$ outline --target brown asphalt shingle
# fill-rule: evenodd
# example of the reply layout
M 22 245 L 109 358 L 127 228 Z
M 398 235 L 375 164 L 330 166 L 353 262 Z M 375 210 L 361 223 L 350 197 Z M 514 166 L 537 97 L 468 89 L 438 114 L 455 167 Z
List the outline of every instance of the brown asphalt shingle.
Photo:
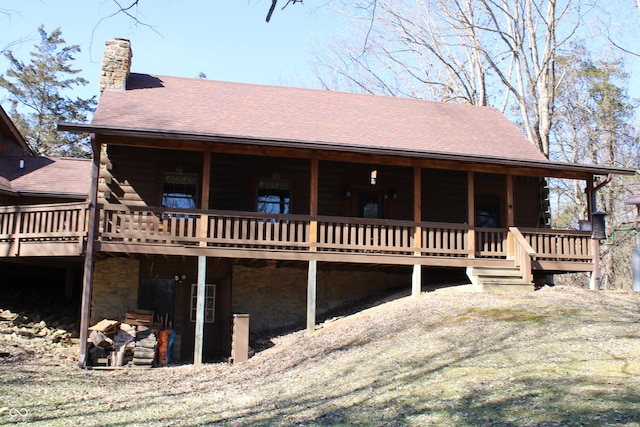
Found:
M 280 87 L 132 73 L 127 83 L 127 90 L 105 89 L 91 124 L 98 127 L 232 137 L 336 146 L 357 148 L 486 157 L 544 162 L 548 161 L 503 114 L 492 108 L 399 98 L 285 87 Z
M 92 162 L 87 159 L 61 158 L 38 156 L 0 156 L 0 189 L 14 193 L 31 194 L 47 194 L 81 199 L 85 199 L 89 192 Z M 24 160 L 24 168 L 20 168 L 20 160 Z

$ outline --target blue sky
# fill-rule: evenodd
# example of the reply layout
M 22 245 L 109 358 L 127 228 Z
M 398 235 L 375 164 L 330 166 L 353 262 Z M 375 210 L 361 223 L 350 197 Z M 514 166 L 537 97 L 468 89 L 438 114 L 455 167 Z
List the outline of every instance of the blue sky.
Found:
M 84 89 L 78 91 L 77 96 L 87 97 L 98 93 L 98 79 L 105 41 L 117 37 L 131 39 L 133 51 L 132 71 L 165 75 L 196 77 L 202 72 L 210 79 L 265 84 L 314 86 L 313 74 L 309 65 L 309 53 L 313 47 L 326 42 L 341 25 L 338 15 L 324 8 L 315 6 L 319 2 L 307 1 L 302 4 L 290 4 L 282 11 L 285 0 L 280 0 L 270 23 L 264 22 L 271 0 L 225 0 L 221 1 L 157 0 L 141 0 L 137 15 L 141 22 L 151 25 L 153 29 L 140 24 L 121 14 L 108 18 L 117 9 L 113 0 L 0 0 L 0 34 L 0 49 L 16 41 L 22 41 L 11 47 L 17 57 L 26 62 L 30 60 L 29 53 L 39 41 L 37 27 L 43 23 L 48 33 L 59 27 L 67 44 L 79 44 L 82 50 L 74 65 L 91 84 Z M 0 73 L 8 69 L 8 63 L 3 56 L 0 60 Z M 120 0 L 120 4 L 130 4 L 131 0 Z
M 303 4 L 289 4 L 285 10 L 280 10 L 287 0 L 281 0 L 269 24 L 264 21 L 272 0 L 140 0 L 139 10 L 132 10 L 141 22 L 151 25 L 153 29 L 135 22 L 122 14 L 110 17 L 117 9 L 113 0 L 0 0 L 0 48 L 20 40 L 11 47 L 17 57 L 26 62 L 30 60 L 29 52 L 39 41 L 37 27 L 43 23 L 48 33 L 60 26 L 67 44 L 79 44 L 82 50 L 74 66 L 82 70 L 82 76 L 91 82 L 89 86 L 77 89 L 76 95 L 85 98 L 98 93 L 98 80 L 105 41 L 117 37 L 131 39 L 133 50 L 132 71 L 137 72 L 188 77 L 196 77 L 202 72 L 210 79 L 265 84 L 319 87 L 310 65 L 312 51 L 327 44 L 337 33 L 348 34 L 353 24 L 323 5 L 325 0 L 305 0 Z M 603 0 L 590 16 L 611 29 L 613 38 L 627 48 L 637 51 L 638 12 L 632 0 Z M 627 58 L 627 68 L 631 74 L 631 96 L 640 97 L 640 89 L 637 74 L 639 58 L 632 56 Z M 7 71 L 9 64 L 0 54 L 0 73 Z M 590 26 L 584 26 L 581 32 L 590 33 Z M 134 0 L 117 0 L 122 4 L 129 4 Z

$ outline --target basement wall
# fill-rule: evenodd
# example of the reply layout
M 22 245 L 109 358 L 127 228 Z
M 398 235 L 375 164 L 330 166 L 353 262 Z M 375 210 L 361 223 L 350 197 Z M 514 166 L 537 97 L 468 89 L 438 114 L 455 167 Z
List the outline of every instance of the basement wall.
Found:
M 232 275 L 233 279 L 231 304 L 233 313 L 248 313 L 250 317 L 250 329 L 252 333 L 298 324 L 303 324 L 306 320 L 307 270 L 303 268 L 277 267 L 249 267 L 234 265 Z M 347 271 L 335 270 L 325 271 L 319 270 L 317 278 L 317 316 L 321 315 L 329 310 L 370 297 L 382 295 L 388 291 L 388 279 L 383 271 Z
M 90 324 L 94 324 L 104 318 L 116 320 L 122 320 L 126 312 L 137 307 L 139 275 L 139 260 L 127 258 L 109 258 L 94 262 L 92 299 Z

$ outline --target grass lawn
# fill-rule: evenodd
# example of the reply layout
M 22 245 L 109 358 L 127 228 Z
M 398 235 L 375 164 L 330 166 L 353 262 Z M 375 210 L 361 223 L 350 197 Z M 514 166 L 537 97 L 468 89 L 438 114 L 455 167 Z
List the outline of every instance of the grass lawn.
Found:
M 461 294 L 427 293 L 416 299 L 402 298 L 321 325 L 311 338 L 300 332 L 274 338 L 275 346 L 257 354 L 242 365 L 210 364 L 197 369 L 189 365 L 163 368 L 104 371 L 75 369 L 73 360 L 55 353 L 31 354 L 28 348 L 15 357 L 0 359 L 0 424 L 47 426 L 186 426 L 212 425 L 229 426 L 558 426 L 640 426 L 640 294 L 596 292 L 558 286 L 527 294 Z M 20 343 L 0 337 L 0 348 L 16 352 Z

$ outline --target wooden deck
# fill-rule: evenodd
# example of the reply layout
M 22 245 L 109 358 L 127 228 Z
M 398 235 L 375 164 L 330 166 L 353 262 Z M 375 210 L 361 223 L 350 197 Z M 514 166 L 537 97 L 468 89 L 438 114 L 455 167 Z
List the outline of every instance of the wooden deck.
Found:
M 535 270 L 564 271 L 591 271 L 593 267 L 589 233 L 541 229 L 474 229 L 464 224 L 378 220 L 354 218 L 289 215 L 277 215 L 224 211 L 176 210 L 161 208 L 131 208 L 121 205 L 100 205 L 95 250 L 103 252 L 268 259 L 285 260 L 306 260 L 401 265 L 421 265 L 461 267 L 491 265 L 517 265 L 524 273 Z M 87 236 L 88 208 L 84 203 L 70 204 L 0 207 L 0 257 L 82 255 Z

